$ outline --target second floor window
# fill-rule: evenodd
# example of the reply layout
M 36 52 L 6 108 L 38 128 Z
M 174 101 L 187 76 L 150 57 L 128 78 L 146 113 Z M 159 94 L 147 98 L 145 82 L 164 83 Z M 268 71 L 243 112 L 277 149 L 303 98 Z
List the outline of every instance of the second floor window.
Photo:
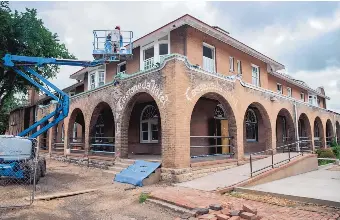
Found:
M 101 86 L 105 84 L 105 72 L 103 71 L 99 71 L 98 74 L 98 86 Z
M 289 87 L 287 87 L 287 93 L 288 97 L 292 97 L 292 89 Z
M 234 58 L 233 57 L 229 57 L 230 68 L 229 71 L 232 72 L 234 71 Z
M 237 72 L 238 74 L 242 74 L 242 70 L 241 61 L 239 60 L 237 60 Z
M 212 46 L 204 43 L 203 46 L 203 69 L 209 72 L 216 72 L 215 69 L 215 48 Z
M 96 87 L 96 82 L 95 77 L 96 79 L 96 75 L 97 74 L 94 73 L 90 74 L 90 88 L 93 89 Z
M 255 65 L 252 65 L 252 84 L 256 86 L 260 86 L 259 71 L 259 67 Z
M 277 84 L 277 91 L 279 94 L 283 94 L 282 87 L 282 85 L 278 83 Z
M 300 97 L 301 101 L 302 101 L 306 100 L 304 98 L 304 93 L 300 93 Z
M 117 66 L 117 73 L 125 73 L 126 69 L 126 62 L 121 62 L 123 63 L 119 63 Z
M 154 48 L 153 46 L 149 48 L 144 50 L 143 54 L 144 68 L 146 70 L 151 69 L 153 67 L 154 63 Z

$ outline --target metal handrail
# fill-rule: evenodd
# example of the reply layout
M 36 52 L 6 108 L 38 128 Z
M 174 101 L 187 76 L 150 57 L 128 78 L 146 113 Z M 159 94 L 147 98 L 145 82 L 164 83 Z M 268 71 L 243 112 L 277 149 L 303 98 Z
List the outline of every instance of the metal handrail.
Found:
M 215 148 L 216 153 L 217 152 L 217 148 L 220 147 L 228 147 L 229 149 L 229 153 L 225 153 L 217 154 L 219 153 L 214 154 L 200 155 L 195 156 L 191 156 L 192 158 L 201 157 L 213 156 L 222 155 L 235 155 L 235 151 L 233 145 L 231 144 L 221 144 L 217 145 L 218 144 L 214 145 L 191 145 L 190 148 Z M 235 138 L 232 136 L 190 136 L 190 138 L 199 138 L 216 139 L 221 139 L 226 138 L 231 139 Z
M 115 154 L 115 137 L 90 137 L 90 147 L 89 152 L 94 153 L 114 154 Z M 110 148 L 110 150 L 106 150 L 109 148 Z
M 252 153 L 250 155 L 250 173 L 252 178 L 256 172 L 258 176 L 260 174 L 264 172 L 259 173 L 257 173 L 261 171 L 271 167 L 273 169 L 275 165 L 282 164 L 282 163 L 287 161 L 290 162 L 291 160 L 292 159 L 301 155 L 303 156 L 303 153 L 306 152 L 313 152 L 310 150 L 311 151 L 299 150 L 294 150 L 292 151 L 292 146 L 295 145 L 302 143 L 304 143 L 313 142 L 310 140 L 300 140 L 293 143 L 283 145 L 274 149 L 268 149 L 263 151 Z M 253 170 L 253 166 L 252 162 L 253 162 L 252 156 L 262 154 L 266 152 L 271 152 L 271 164 L 269 165 L 256 170 Z M 277 151 L 275 150 L 283 149 L 283 153 L 285 153 L 285 148 L 288 148 L 288 158 L 274 163 L 274 150 Z M 292 152 L 297 152 L 298 154 L 292 157 L 290 153 Z

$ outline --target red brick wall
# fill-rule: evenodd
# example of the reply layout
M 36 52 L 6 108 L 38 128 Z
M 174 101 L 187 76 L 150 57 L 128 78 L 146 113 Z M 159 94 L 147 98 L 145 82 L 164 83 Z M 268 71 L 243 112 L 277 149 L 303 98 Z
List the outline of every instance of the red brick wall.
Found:
M 176 53 L 186 56 L 186 34 L 187 26 L 182 26 L 170 32 L 170 52 L 171 54 Z

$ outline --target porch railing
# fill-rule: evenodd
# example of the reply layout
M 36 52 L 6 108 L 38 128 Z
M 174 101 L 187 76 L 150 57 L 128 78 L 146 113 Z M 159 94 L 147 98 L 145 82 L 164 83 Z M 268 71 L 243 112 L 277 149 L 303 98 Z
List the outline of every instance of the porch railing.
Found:
M 293 143 L 288 144 L 280 146 L 275 149 L 270 149 L 259 152 L 253 153 L 250 154 L 250 175 L 251 177 L 262 174 L 270 169 L 276 168 L 274 167 L 276 166 L 280 166 L 285 163 L 289 162 L 288 163 L 294 158 L 299 156 L 303 156 L 305 152 L 312 152 L 312 149 L 300 148 L 300 150 L 298 150 L 298 144 L 311 143 L 311 140 L 301 140 L 300 138 L 300 140 Z M 253 164 L 253 157 L 257 155 L 264 155 L 266 154 L 270 154 L 271 158 L 271 163 L 265 166 L 261 167 L 257 169 L 254 169 Z M 289 156 L 285 159 L 280 160 L 276 162 L 274 162 L 274 151 L 282 151 L 282 153 L 287 153 Z M 293 152 L 298 153 L 292 157 L 291 152 Z
M 85 153 L 85 148 L 84 139 L 82 138 L 70 138 L 68 149 L 70 150 L 70 153 L 74 153 L 79 154 Z
M 314 147 L 317 149 L 321 147 L 322 147 L 322 138 L 320 137 L 314 137 Z
M 191 156 L 191 158 L 204 157 L 213 156 L 226 155 L 233 156 L 235 151 L 231 143 L 230 142 L 234 138 L 231 136 L 190 136 L 190 140 L 195 139 L 195 140 L 200 139 L 199 143 L 201 143 L 207 140 L 207 144 L 210 142 L 214 141 L 215 143 L 216 144 L 203 145 L 191 145 L 190 147 L 191 151 L 194 149 L 208 149 L 209 152 L 211 148 L 215 152 L 210 152 L 206 154 L 200 154 Z M 224 140 L 230 144 L 223 144 L 223 140 Z M 227 153 L 222 152 L 227 149 Z M 219 142 L 221 143 L 216 143 Z
M 213 72 L 211 73 L 215 72 L 215 61 L 216 60 L 205 57 L 203 57 L 203 69 L 209 72 Z
M 151 57 L 151 58 L 144 60 L 144 70 L 146 70 L 150 69 L 154 67 L 154 57 Z
M 58 142 L 55 138 L 54 141 L 54 143 L 52 147 L 52 152 L 60 152 L 60 153 L 64 152 L 64 140 L 58 140 Z
M 89 153 L 93 155 L 114 155 L 115 153 L 115 137 L 90 137 L 90 146 Z
M 334 137 L 332 136 L 328 137 L 326 137 L 326 145 L 329 146 L 330 146 L 332 142 Z
M 40 144 L 39 142 L 40 147 L 39 145 L 40 150 L 47 151 L 49 150 L 48 142 L 48 138 L 40 138 Z

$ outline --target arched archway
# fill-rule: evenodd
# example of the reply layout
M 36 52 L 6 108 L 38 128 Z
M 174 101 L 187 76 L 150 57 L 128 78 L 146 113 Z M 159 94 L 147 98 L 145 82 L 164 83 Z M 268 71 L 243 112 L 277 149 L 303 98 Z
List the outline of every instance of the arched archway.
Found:
M 156 160 L 160 160 L 162 153 L 162 136 L 161 113 L 156 102 L 152 96 L 145 92 L 140 92 L 132 97 L 127 104 L 123 113 L 121 131 L 121 143 L 120 156 L 123 158 L 131 158 L 136 159 L 140 158 Z
M 303 113 L 299 116 L 298 125 L 298 132 L 299 138 L 300 144 L 299 142 L 300 148 L 312 149 L 312 130 L 310 122 L 308 116 L 304 113 Z
M 295 128 L 293 119 L 290 113 L 287 109 L 283 108 L 279 112 L 277 116 L 276 123 L 276 147 L 279 148 L 281 146 L 289 144 L 295 142 L 296 138 L 295 137 Z
M 318 117 L 316 117 L 314 121 L 314 131 L 313 129 L 314 135 L 314 144 L 315 148 L 319 148 L 324 146 L 324 131 L 322 122 L 320 118 Z
M 224 97 L 216 93 L 207 93 L 198 99 L 192 111 L 190 123 L 190 154 L 192 158 L 207 158 L 207 156 L 218 156 L 213 159 L 221 158 L 225 158 L 225 154 L 229 157 L 236 152 L 236 142 L 237 132 L 235 116 L 231 107 Z M 194 159 L 195 161 L 202 159 Z M 210 159 L 213 157 L 208 157 Z
M 332 141 L 333 141 L 334 135 L 333 127 L 332 123 L 330 119 L 329 118 L 326 122 L 326 146 L 330 146 Z
M 68 130 L 67 132 L 69 140 L 67 140 L 69 153 L 84 154 L 85 152 L 85 144 L 84 140 L 85 136 L 85 118 L 83 113 L 79 108 L 75 108 L 72 112 L 69 119 L 68 126 Z
M 340 124 L 337 120 L 336 123 L 336 140 L 339 145 L 340 137 Z
M 105 102 L 100 102 L 94 109 L 92 113 L 90 121 L 89 138 L 89 155 L 102 156 L 115 156 L 115 122 L 112 110 L 109 104 Z
M 247 109 L 245 113 L 243 127 L 244 125 L 244 153 L 251 153 L 263 151 L 272 148 L 272 132 L 270 120 L 268 113 L 265 109 L 260 103 L 255 102 L 250 104 Z

